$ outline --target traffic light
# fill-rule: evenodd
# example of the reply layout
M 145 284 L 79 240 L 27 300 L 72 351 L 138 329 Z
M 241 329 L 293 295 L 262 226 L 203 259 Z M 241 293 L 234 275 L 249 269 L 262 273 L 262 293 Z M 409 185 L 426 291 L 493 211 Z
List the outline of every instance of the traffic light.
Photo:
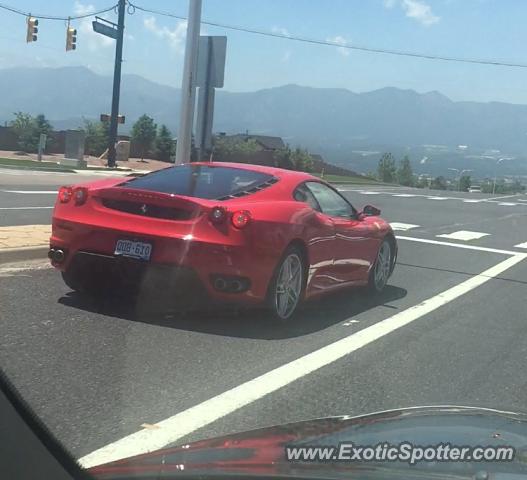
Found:
M 73 28 L 68 26 L 67 31 L 66 47 L 66 51 L 75 50 L 76 48 L 76 44 L 77 36 L 76 38 L 77 32 L 77 30 Z
M 37 41 L 38 25 L 38 19 L 32 17 L 28 17 L 27 22 L 27 30 L 26 41 L 27 43 Z

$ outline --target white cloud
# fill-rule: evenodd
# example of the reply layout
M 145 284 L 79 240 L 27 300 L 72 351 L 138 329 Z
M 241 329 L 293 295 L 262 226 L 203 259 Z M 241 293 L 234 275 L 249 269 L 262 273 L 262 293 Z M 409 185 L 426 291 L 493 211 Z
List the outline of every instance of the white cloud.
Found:
M 341 45 L 346 45 L 348 44 L 347 40 L 343 37 L 339 35 L 335 35 L 337 36 L 326 38 L 326 41 Z M 345 48 L 339 47 L 337 47 L 337 51 L 342 55 L 347 57 L 350 53 L 350 50 Z
M 110 47 L 115 44 L 113 39 L 97 33 L 93 31 L 92 25 L 93 17 L 89 17 L 81 20 L 79 26 L 72 25 L 78 30 L 79 34 L 77 40 L 78 47 L 86 46 L 91 51 L 96 51 L 102 48 Z M 97 9 L 91 4 L 83 4 L 77 0 L 75 1 L 74 8 L 74 15 L 83 15 L 91 13 Z M 100 17 L 104 18 L 104 14 Z
M 155 34 L 159 38 L 168 40 L 174 50 L 179 53 L 183 53 L 187 30 L 187 22 L 182 20 L 177 22 L 175 28 L 172 30 L 166 26 L 160 27 L 158 25 L 155 17 L 151 16 L 144 19 L 143 23 L 145 28 L 149 31 Z
M 440 17 L 434 14 L 430 6 L 424 0 L 383 0 L 384 6 L 390 9 L 398 5 L 403 9 L 407 17 L 411 18 L 426 26 L 432 25 L 440 21 Z
M 276 26 L 273 26 L 271 30 L 273 32 L 271 33 L 279 34 L 284 36 L 289 37 L 291 36 L 290 32 L 285 28 Z

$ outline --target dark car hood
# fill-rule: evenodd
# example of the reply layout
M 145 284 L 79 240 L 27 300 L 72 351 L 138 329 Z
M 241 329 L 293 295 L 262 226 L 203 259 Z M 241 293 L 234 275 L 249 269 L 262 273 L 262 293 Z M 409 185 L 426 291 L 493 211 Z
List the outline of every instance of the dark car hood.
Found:
M 527 478 L 527 415 L 481 408 L 445 406 L 441 407 L 422 407 L 385 411 L 357 417 L 339 416 L 281 425 L 192 443 L 172 448 L 168 448 L 95 467 L 89 470 L 95 477 L 103 479 L 192 477 L 203 476 L 289 476 L 301 478 L 383 478 L 427 479 L 436 478 L 463 479 L 467 478 L 498 479 Z M 454 446 L 513 446 L 517 452 L 514 461 L 505 463 L 437 462 L 424 462 L 411 466 L 407 463 L 397 462 L 293 463 L 286 460 L 284 450 L 285 445 L 335 446 L 343 442 L 352 442 L 357 445 L 376 445 L 384 441 L 395 445 L 404 441 L 423 446 L 449 443 Z

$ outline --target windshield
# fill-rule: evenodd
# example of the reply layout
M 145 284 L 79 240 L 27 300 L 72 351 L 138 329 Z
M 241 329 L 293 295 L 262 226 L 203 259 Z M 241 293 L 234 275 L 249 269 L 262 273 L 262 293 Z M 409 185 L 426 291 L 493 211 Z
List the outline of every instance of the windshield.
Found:
M 134 179 L 122 184 L 123 187 L 194 197 L 210 199 L 234 196 L 250 190 L 257 191 L 256 188 L 273 179 L 272 175 L 258 172 L 233 168 L 185 165 L 162 170 Z
M 355 416 L 366 429 L 360 446 L 374 449 L 376 444 L 449 445 L 453 448 L 504 447 L 515 449 L 512 461 L 442 458 L 434 453 L 416 463 L 431 472 L 456 463 L 450 475 L 475 479 L 478 472 L 527 474 L 523 420 L 506 432 L 500 419 L 527 413 L 527 375 L 523 370 L 527 353 L 527 28 L 527 2 L 512 0 L 84 0 L 0 0 L 0 307 L 0 368 L 35 417 L 83 469 L 103 477 L 109 463 L 142 454 L 144 472 L 161 462 L 166 474 L 209 475 L 248 457 L 238 473 L 298 475 L 284 447 L 318 447 L 358 439 L 360 427 L 336 431 Z M 38 465 L 37 449 L 16 445 L 14 432 L 0 449 L 0 478 L 22 478 L 2 471 L 2 454 L 25 469 Z M 299 450 L 302 473 L 315 471 L 307 451 Z M 342 471 L 347 475 L 368 460 L 360 456 Z M 297 422 L 340 416 L 344 419 L 298 426 Z M 389 473 L 395 467 L 388 459 L 375 459 Z M 259 428 L 294 424 L 262 435 Z M 400 417 L 409 421 L 395 430 L 391 421 Z M 315 453 L 320 464 L 332 463 Z M 244 437 L 224 438 L 244 431 Z

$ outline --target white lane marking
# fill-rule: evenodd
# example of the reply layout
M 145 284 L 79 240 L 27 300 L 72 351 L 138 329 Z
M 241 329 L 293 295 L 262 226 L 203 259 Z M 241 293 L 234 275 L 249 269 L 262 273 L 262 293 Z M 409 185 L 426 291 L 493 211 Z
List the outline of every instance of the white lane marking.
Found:
M 360 194 L 367 195 L 378 195 L 382 193 L 383 192 L 371 191 L 359 191 Z
M 490 201 L 503 199 L 515 197 L 517 196 L 517 194 L 513 194 L 511 195 L 507 195 L 503 196 L 493 197 L 486 199 L 486 201 Z
M 0 210 L 23 210 L 42 209 L 51 209 L 54 207 L 52 206 L 36 206 L 32 207 L 0 207 Z
M 430 196 L 425 197 L 430 200 L 448 200 L 453 198 L 447 197 Z
M 507 202 L 499 202 L 498 205 L 503 206 L 514 206 L 518 205 L 517 203 Z
M 458 248 L 470 250 L 481 251 L 492 253 L 502 254 L 509 255 L 525 255 L 527 258 L 527 254 L 518 253 L 517 251 L 506 250 L 502 249 L 498 249 L 490 247 L 485 247 L 474 245 L 461 244 L 449 242 L 427 239 L 422 238 L 397 235 L 396 238 L 399 240 L 404 240 L 411 241 L 419 243 L 424 243 L 434 245 L 439 245 Z
M 5 193 L 27 194 L 52 194 L 56 195 L 58 191 L 54 190 L 39 191 L 31 190 L 0 190 Z
M 460 230 L 462 231 L 457 231 L 449 234 L 445 234 L 437 235 L 437 237 L 442 238 L 446 238 L 456 240 L 468 241 L 478 239 L 491 234 L 482 232 L 470 231 Z
M 527 242 L 523 242 L 525 243 L 521 243 L 514 246 L 516 248 L 523 248 L 527 249 Z
M 517 254 L 445 291 L 373 325 L 348 336 L 233 388 L 188 409 L 155 424 L 161 428 L 140 430 L 105 446 L 79 459 L 80 465 L 86 468 L 127 457 L 157 450 L 275 391 L 377 340 L 426 315 L 478 287 L 512 267 L 524 259 L 525 255 Z
M 394 231 L 395 230 L 405 231 L 419 227 L 419 225 L 405 223 L 397 222 L 390 222 L 390 225 Z
M 463 202 L 466 203 L 479 203 L 483 201 L 484 200 L 468 199 L 464 199 Z
M 408 194 L 402 193 L 404 194 L 394 194 L 391 196 L 398 197 L 403 197 L 408 198 L 415 197 L 418 195 L 412 194 Z

